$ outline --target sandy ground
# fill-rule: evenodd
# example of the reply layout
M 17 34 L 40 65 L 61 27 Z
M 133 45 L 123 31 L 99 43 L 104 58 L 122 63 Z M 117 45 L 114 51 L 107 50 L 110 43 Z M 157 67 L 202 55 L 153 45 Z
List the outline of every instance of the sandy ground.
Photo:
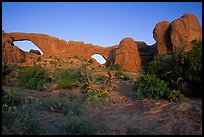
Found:
M 202 135 L 202 99 L 195 98 L 191 99 L 187 99 L 186 102 L 181 103 L 177 103 L 171 102 L 164 100 L 158 100 L 160 101 L 150 99 L 136 100 L 133 89 L 133 82 L 127 81 L 116 81 L 116 86 L 110 94 L 112 101 L 102 107 L 96 107 L 90 108 L 92 112 L 85 117 L 104 126 L 106 130 L 103 134 L 112 135 Z M 40 121 L 40 124 L 44 130 L 48 133 L 54 129 L 59 127 L 66 123 L 64 119 L 63 114 L 59 113 L 55 113 L 46 111 L 37 111 L 32 114 Z M 14 89 L 18 90 L 24 94 L 32 96 L 40 99 L 41 100 L 51 97 L 56 99 L 60 99 L 57 93 L 62 90 L 54 90 L 50 92 L 38 92 L 31 90 L 19 90 L 16 85 L 15 81 L 11 81 L 5 86 L 4 84 L 3 89 Z M 80 93 L 80 89 L 77 88 L 72 90 L 64 90 L 64 92 L 68 92 L 76 95 L 78 102 L 82 102 L 84 98 L 84 94 Z M 53 88 L 54 84 L 47 85 L 48 88 Z

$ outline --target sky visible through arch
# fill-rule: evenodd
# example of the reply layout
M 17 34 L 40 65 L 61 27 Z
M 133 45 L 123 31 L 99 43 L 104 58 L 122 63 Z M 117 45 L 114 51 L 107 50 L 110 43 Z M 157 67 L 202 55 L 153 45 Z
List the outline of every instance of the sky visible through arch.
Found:
M 191 13 L 197 16 L 200 23 L 202 26 L 202 2 L 2 2 L 2 29 L 6 32 L 13 32 L 36 33 L 47 34 L 67 41 L 71 40 L 78 41 L 82 41 L 85 43 L 90 43 L 104 47 L 116 45 L 125 37 L 130 37 L 137 41 L 143 41 L 150 45 L 155 43 L 153 36 L 153 29 L 158 22 L 166 20 L 170 22 L 180 17 L 186 13 Z M 20 42 L 17 46 L 26 51 L 38 48 L 27 42 Z

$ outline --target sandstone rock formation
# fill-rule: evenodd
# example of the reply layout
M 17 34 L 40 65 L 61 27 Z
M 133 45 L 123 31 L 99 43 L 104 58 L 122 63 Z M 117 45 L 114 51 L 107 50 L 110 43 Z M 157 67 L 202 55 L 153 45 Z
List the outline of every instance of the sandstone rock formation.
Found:
M 159 54 L 164 54 L 168 51 L 166 50 L 169 49 L 168 42 L 169 44 L 169 24 L 171 24 L 167 21 L 161 21 L 163 22 L 159 22 L 158 25 L 157 23 L 153 31 L 153 36 L 156 41 L 157 47 L 157 51 L 155 51 Z
M 193 48 L 192 47 L 191 42 L 195 40 L 202 40 L 202 29 L 196 16 L 192 14 L 188 13 L 189 14 L 185 14 L 180 18 L 175 20 L 170 23 L 166 21 L 161 22 L 156 25 L 153 31 L 153 36 L 156 41 L 157 49 L 157 54 L 164 54 L 168 51 L 166 50 L 176 50 L 176 49 L 185 45 L 185 51 L 188 51 Z
M 39 51 L 30 51 L 30 53 L 21 50 L 12 43 L 15 41 L 20 41 L 27 40 L 33 42 L 44 54 L 40 56 L 44 59 L 51 59 L 52 61 L 61 60 L 65 62 L 69 62 L 70 57 L 78 56 L 82 59 L 90 60 L 93 54 L 99 54 L 105 58 L 106 60 L 105 66 L 110 66 L 114 64 L 119 64 L 123 69 L 130 70 L 135 70 L 147 65 L 149 61 L 153 59 L 155 52 L 158 54 L 165 54 L 169 50 L 175 50 L 185 44 L 186 46 L 185 50 L 189 50 L 192 48 L 190 43 L 195 40 L 202 40 L 202 29 L 198 21 L 197 17 L 192 14 L 184 14 L 182 17 L 170 23 L 166 21 L 159 22 L 155 27 L 153 31 L 153 36 L 156 41 L 156 43 L 149 47 L 145 42 L 139 41 L 135 41 L 131 38 L 126 38 L 121 41 L 118 45 L 107 47 L 101 47 L 96 45 L 90 44 L 86 44 L 80 41 L 71 41 L 67 42 L 64 40 L 44 34 L 26 33 L 12 32 L 14 33 L 6 33 L 2 30 L 2 59 L 3 63 L 16 63 L 26 59 L 28 61 L 24 64 L 35 64 L 35 60 L 39 55 Z M 36 54 L 32 53 L 38 53 Z
M 141 63 L 141 68 L 144 68 L 149 64 L 147 63 L 154 59 L 155 54 L 156 50 L 156 44 L 151 45 L 147 45 L 145 42 L 141 41 L 134 41 L 136 42 L 138 46 L 138 50 L 140 55 Z
M 171 23 L 169 27 L 170 31 L 170 39 L 173 49 L 174 50 L 175 50 L 179 47 L 186 45 L 186 46 L 185 50 L 188 51 L 191 49 L 192 49 L 192 45 L 190 43 L 195 40 L 202 40 L 202 29 L 196 16 L 192 14 L 184 14 L 182 17 L 172 22 Z
M 108 60 L 110 61 L 108 65 L 113 64 L 119 64 L 123 69 L 130 70 L 135 70 L 140 68 L 141 63 L 140 56 L 138 50 L 137 44 L 135 42 L 132 38 L 124 38 L 117 47 L 119 47 L 114 49 L 110 52 Z
M 76 55 L 83 58 L 91 59 L 91 56 L 94 54 L 98 54 L 102 55 L 106 60 L 107 58 L 109 53 L 112 48 L 113 47 L 109 47 L 105 48 L 91 44 L 84 44 L 84 42 L 76 41 L 69 41 L 68 44 L 65 40 L 61 40 L 57 38 L 42 34 L 28 33 L 24 33 L 14 32 L 12 33 L 7 33 L 12 39 L 12 41 L 19 41 L 28 40 L 32 42 L 43 52 L 43 56 L 47 57 L 48 58 L 53 55 L 57 56 L 62 59 L 66 57 L 67 55 L 74 56 Z
M 10 36 L 6 35 L 6 32 L 5 34 L 3 30 L 2 33 L 2 64 L 6 64 L 19 63 L 24 61 L 25 57 L 25 55 L 23 51 L 17 47 L 13 45 L 13 44 L 12 40 Z

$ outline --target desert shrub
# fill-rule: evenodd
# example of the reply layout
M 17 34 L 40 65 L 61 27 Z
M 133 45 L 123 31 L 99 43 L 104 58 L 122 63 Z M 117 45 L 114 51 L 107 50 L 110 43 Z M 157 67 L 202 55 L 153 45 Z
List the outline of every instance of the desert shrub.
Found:
M 115 76 L 118 78 L 123 78 L 124 77 L 124 73 L 122 69 L 120 69 L 115 72 Z
M 122 67 L 118 64 L 113 64 L 112 66 L 111 64 L 110 70 L 112 70 L 121 71 L 122 69 Z
M 63 106 L 64 104 L 64 108 L 63 112 L 65 116 L 81 116 L 83 112 L 84 112 L 82 107 L 78 105 L 75 101 L 68 102 L 66 101 L 62 101 Z
M 35 89 L 40 90 L 44 89 L 44 83 L 47 81 L 49 81 L 49 72 L 45 69 L 40 66 L 35 66 L 27 68 L 26 68 L 22 70 L 21 69 L 19 81 L 19 85 L 29 89 Z
M 56 112 L 63 113 L 66 117 L 66 115 L 73 116 L 80 116 L 82 114 L 83 110 L 84 109 L 80 106 L 74 101 L 68 101 L 64 99 L 62 99 L 58 101 L 59 100 L 55 100 L 52 98 L 48 98 L 48 100 L 44 103 L 44 107 L 48 109 L 48 110 L 52 112 Z
M 76 83 L 77 80 L 73 78 L 68 78 L 66 79 L 61 79 L 56 81 L 58 85 L 59 88 L 69 88 L 70 89 L 74 87 L 78 86 L 77 81 Z
M 16 106 L 20 104 L 21 104 L 22 100 L 22 95 L 17 92 L 18 91 L 12 90 L 6 90 L 8 91 L 3 91 L 2 96 L 2 102 L 3 104 L 7 104 L 7 106 Z
M 96 79 L 96 80 L 101 81 L 103 81 L 107 79 L 108 78 L 104 75 L 98 74 L 99 75 L 95 75 Z
M 91 58 L 88 62 L 88 63 L 93 64 L 94 63 L 92 59 Z
M 72 88 L 78 86 L 79 84 L 80 79 L 81 75 L 79 70 L 75 68 L 71 68 L 67 69 L 58 69 L 55 73 L 55 78 L 57 85 L 58 83 L 59 88 Z
M 169 91 L 168 100 L 169 100 L 173 102 L 183 102 L 185 100 L 185 96 L 184 98 L 183 94 L 180 93 L 180 91 L 174 90 L 170 92 Z
M 15 70 L 16 66 L 17 65 L 14 65 L 2 64 L 2 84 L 6 84 L 10 79 L 11 77 L 9 74 L 13 71 Z
M 20 105 L 22 102 L 22 96 L 15 91 L 13 90 L 6 90 L 8 91 L 2 90 L 2 127 L 4 126 L 6 128 L 11 125 L 11 123 L 16 119 L 14 118 L 18 116 L 17 111 L 17 110 L 16 106 Z
M 59 97 L 63 97 L 66 96 L 66 92 L 64 91 L 59 91 L 58 94 Z
M 143 76 L 139 76 L 136 81 L 135 80 L 134 87 L 135 93 L 137 98 L 142 99 L 140 98 L 146 97 L 150 98 L 157 99 L 165 98 L 166 94 L 168 94 L 169 90 L 169 88 L 168 88 L 166 83 L 162 80 L 161 80 L 155 76 L 153 75 L 145 75 Z
M 86 99 L 87 103 L 89 102 L 97 104 L 98 103 L 102 103 L 109 100 L 110 99 L 109 92 L 108 91 L 104 91 L 98 88 L 99 89 L 95 88 L 96 89 L 92 88 L 94 89 L 88 89 L 87 92 L 87 101 Z
M 36 61 L 38 62 L 41 61 L 41 57 L 38 57 Z
M 196 96 L 202 96 L 203 89 L 202 80 L 202 41 L 195 41 L 194 43 L 193 41 L 193 46 L 192 50 L 189 51 L 186 56 L 184 64 L 184 68 L 183 68 L 185 71 L 183 75 L 184 75 L 183 81 L 180 83 L 181 87 L 180 90 L 188 90 L 187 95 Z
M 39 122 L 34 118 L 30 115 L 22 115 L 19 119 L 19 124 L 22 130 L 24 135 L 36 135 L 40 133 L 41 131 L 39 124 Z
M 67 118 L 69 122 L 64 126 L 62 131 L 60 131 L 65 133 L 63 134 L 70 135 L 83 135 L 96 134 L 100 134 L 101 128 L 101 127 L 86 119 L 84 119 L 78 116 L 68 116 Z
M 152 61 L 148 64 L 148 67 L 147 74 L 155 75 L 159 78 L 169 83 L 169 88 L 173 90 L 178 90 L 182 92 L 183 94 L 191 96 L 197 95 L 198 96 L 202 94 L 202 90 L 203 88 L 201 83 L 202 79 L 201 77 L 202 75 L 202 41 L 196 41 L 191 44 L 193 44 L 193 48 L 189 52 L 185 52 L 183 47 L 178 49 L 174 51 L 168 52 L 169 53 L 163 55 L 159 55 Z
M 131 78 L 131 76 L 127 74 L 125 74 L 122 79 L 125 80 L 130 80 Z
M 6 129 L 12 128 L 13 123 L 15 123 L 21 128 L 22 132 L 22 134 L 38 134 L 40 131 L 38 121 L 31 116 L 31 109 L 35 106 L 33 105 L 34 101 L 35 100 L 30 101 L 30 100 L 22 95 L 16 91 L 12 90 L 7 90 L 9 91 L 2 91 L 2 126 Z

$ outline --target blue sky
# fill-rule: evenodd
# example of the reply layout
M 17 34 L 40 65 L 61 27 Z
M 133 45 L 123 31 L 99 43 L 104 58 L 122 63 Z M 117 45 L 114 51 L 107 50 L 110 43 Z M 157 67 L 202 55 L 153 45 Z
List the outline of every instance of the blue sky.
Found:
M 137 41 L 143 41 L 150 45 L 154 44 L 156 42 L 153 38 L 153 29 L 158 22 L 166 20 L 170 22 L 180 17 L 186 13 L 192 13 L 197 16 L 201 25 L 202 25 L 202 2 L 58 2 L 2 2 L 2 29 L 6 32 L 15 32 L 38 33 L 47 34 L 67 41 L 71 40 L 78 41 L 82 41 L 86 43 L 90 43 L 104 47 L 116 45 L 125 37 L 130 37 Z M 23 42 L 14 43 L 24 50 L 28 51 L 31 49 L 37 49 L 29 43 Z

